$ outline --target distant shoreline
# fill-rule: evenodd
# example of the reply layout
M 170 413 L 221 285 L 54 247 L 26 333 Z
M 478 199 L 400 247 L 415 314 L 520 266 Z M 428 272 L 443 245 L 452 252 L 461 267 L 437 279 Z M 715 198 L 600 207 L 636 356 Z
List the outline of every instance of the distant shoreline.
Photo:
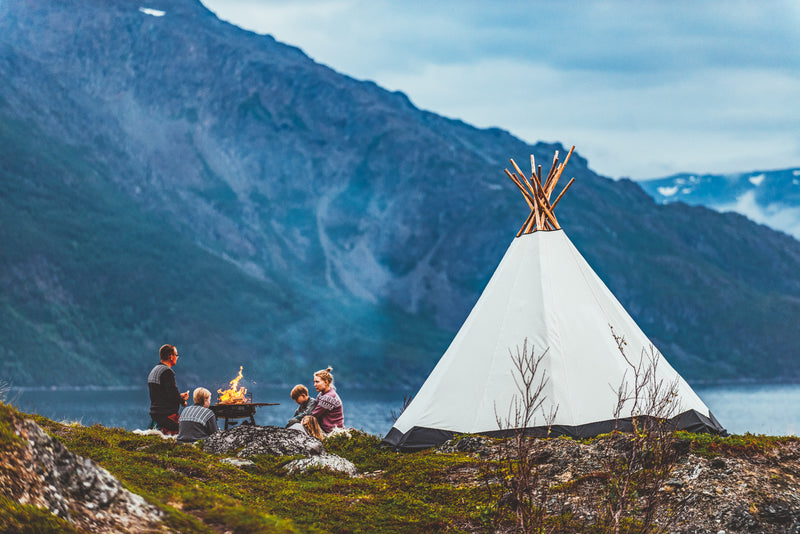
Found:
M 13 386 L 7 385 L 6 391 L 32 392 L 37 391 L 131 391 L 145 389 L 146 385 L 125 385 L 103 386 L 92 385 L 80 386 Z M 703 388 L 733 386 L 756 386 L 779 385 L 800 385 L 800 380 L 764 379 L 759 380 L 742 378 L 737 380 L 703 381 L 687 381 L 692 388 Z M 358 385 L 348 385 L 347 390 L 362 392 L 379 391 L 384 393 L 408 391 L 416 392 L 413 388 L 399 387 L 395 389 L 389 388 L 362 387 Z M 290 389 L 294 384 L 261 384 L 254 386 L 258 388 Z

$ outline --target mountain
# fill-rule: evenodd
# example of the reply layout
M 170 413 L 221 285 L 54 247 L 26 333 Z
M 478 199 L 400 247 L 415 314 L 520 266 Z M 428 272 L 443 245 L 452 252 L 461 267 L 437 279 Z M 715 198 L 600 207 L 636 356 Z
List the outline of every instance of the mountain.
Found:
M 350 386 L 392 388 L 420 384 L 468 313 L 529 210 L 503 171 L 510 157 L 522 163 L 532 154 L 547 168 L 555 150 L 566 153 L 561 143 L 530 145 L 499 129 L 480 129 L 415 108 L 405 95 L 347 77 L 313 61 L 298 49 L 223 23 L 195 0 L 152 1 L 145 6 L 127 0 L 39 2 L 4 0 L 0 5 L 0 179 L 0 375 L 18 386 L 141 384 L 161 343 L 176 343 L 182 356 L 177 370 L 179 382 L 216 388 L 235 376 L 241 364 L 247 380 L 271 384 L 307 383 L 312 371 L 332 364 L 337 378 Z M 584 256 L 670 361 L 688 380 L 799 379 L 800 242 L 739 217 L 683 204 L 657 205 L 636 183 L 598 177 L 576 151 L 565 172 L 577 180 L 558 207 L 559 220 Z
M 638 182 L 644 190 L 653 196 L 658 203 L 683 202 L 690 205 L 702 205 L 720 212 L 730 211 L 740 213 L 757 222 L 800 238 L 800 168 L 727 174 L 694 174 L 682 173 L 659 179 L 646 180 Z

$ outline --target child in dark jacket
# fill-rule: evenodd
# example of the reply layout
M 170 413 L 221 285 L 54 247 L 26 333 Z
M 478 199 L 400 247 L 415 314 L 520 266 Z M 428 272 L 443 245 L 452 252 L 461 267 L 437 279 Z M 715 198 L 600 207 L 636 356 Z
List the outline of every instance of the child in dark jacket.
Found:
M 291 397 L 299 406 L 295 412 L 293 418 L 288 421 L 285 428 L 288 428 L 296 424 L 300 424 L 305 416 L 310 415 L 316 406 L 316 400 L 309 397 L 307 388 L 303 385 L 298 384 L 291 391 Z
M 193 396 L 194 404 L 184 409 L 180 415 L 179 430 L 176 441 L 188 443 L 192 443 L 201 439 L 204 439 L 217 432 L 218 428 L 216 417 L 213 411 L 209 408 L 211 395 L 210 390 L 198 386 L 194 391 Z

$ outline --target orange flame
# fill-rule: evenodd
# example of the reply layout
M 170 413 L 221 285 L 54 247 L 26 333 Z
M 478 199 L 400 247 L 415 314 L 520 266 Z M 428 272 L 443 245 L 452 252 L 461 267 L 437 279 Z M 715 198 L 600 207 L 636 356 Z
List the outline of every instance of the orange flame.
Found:
M 219 404 L 242 404 L 247 402 L 246 396 L 247 390 L 245 387 L 238 387 L 239 381 L 243 378 L 242 371 L 243 367 L 241 365 L 237 377 L 230 381 L 230 388 L 226 390 L 218 389 L 219 399 Z

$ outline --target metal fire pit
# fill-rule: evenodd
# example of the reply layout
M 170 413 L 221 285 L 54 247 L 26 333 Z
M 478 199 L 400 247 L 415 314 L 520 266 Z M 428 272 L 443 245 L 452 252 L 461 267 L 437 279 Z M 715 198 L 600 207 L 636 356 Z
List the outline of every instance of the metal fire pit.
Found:
M 247 403 L 229 404 L 218 403 L 210 406 L 210 408 L 218 419 L 225 419 L 225 431 L 231 426 L 237 425 L 241 419 L 249 420 L 249 424 L 255 425 L 254 415 L 256 411 L 256 407 L 263 406 L 268 406 L 279 405 L 279 403 L 259 403 L 245 402 Z M 246 420 L 240 424 L 248 424 Z

